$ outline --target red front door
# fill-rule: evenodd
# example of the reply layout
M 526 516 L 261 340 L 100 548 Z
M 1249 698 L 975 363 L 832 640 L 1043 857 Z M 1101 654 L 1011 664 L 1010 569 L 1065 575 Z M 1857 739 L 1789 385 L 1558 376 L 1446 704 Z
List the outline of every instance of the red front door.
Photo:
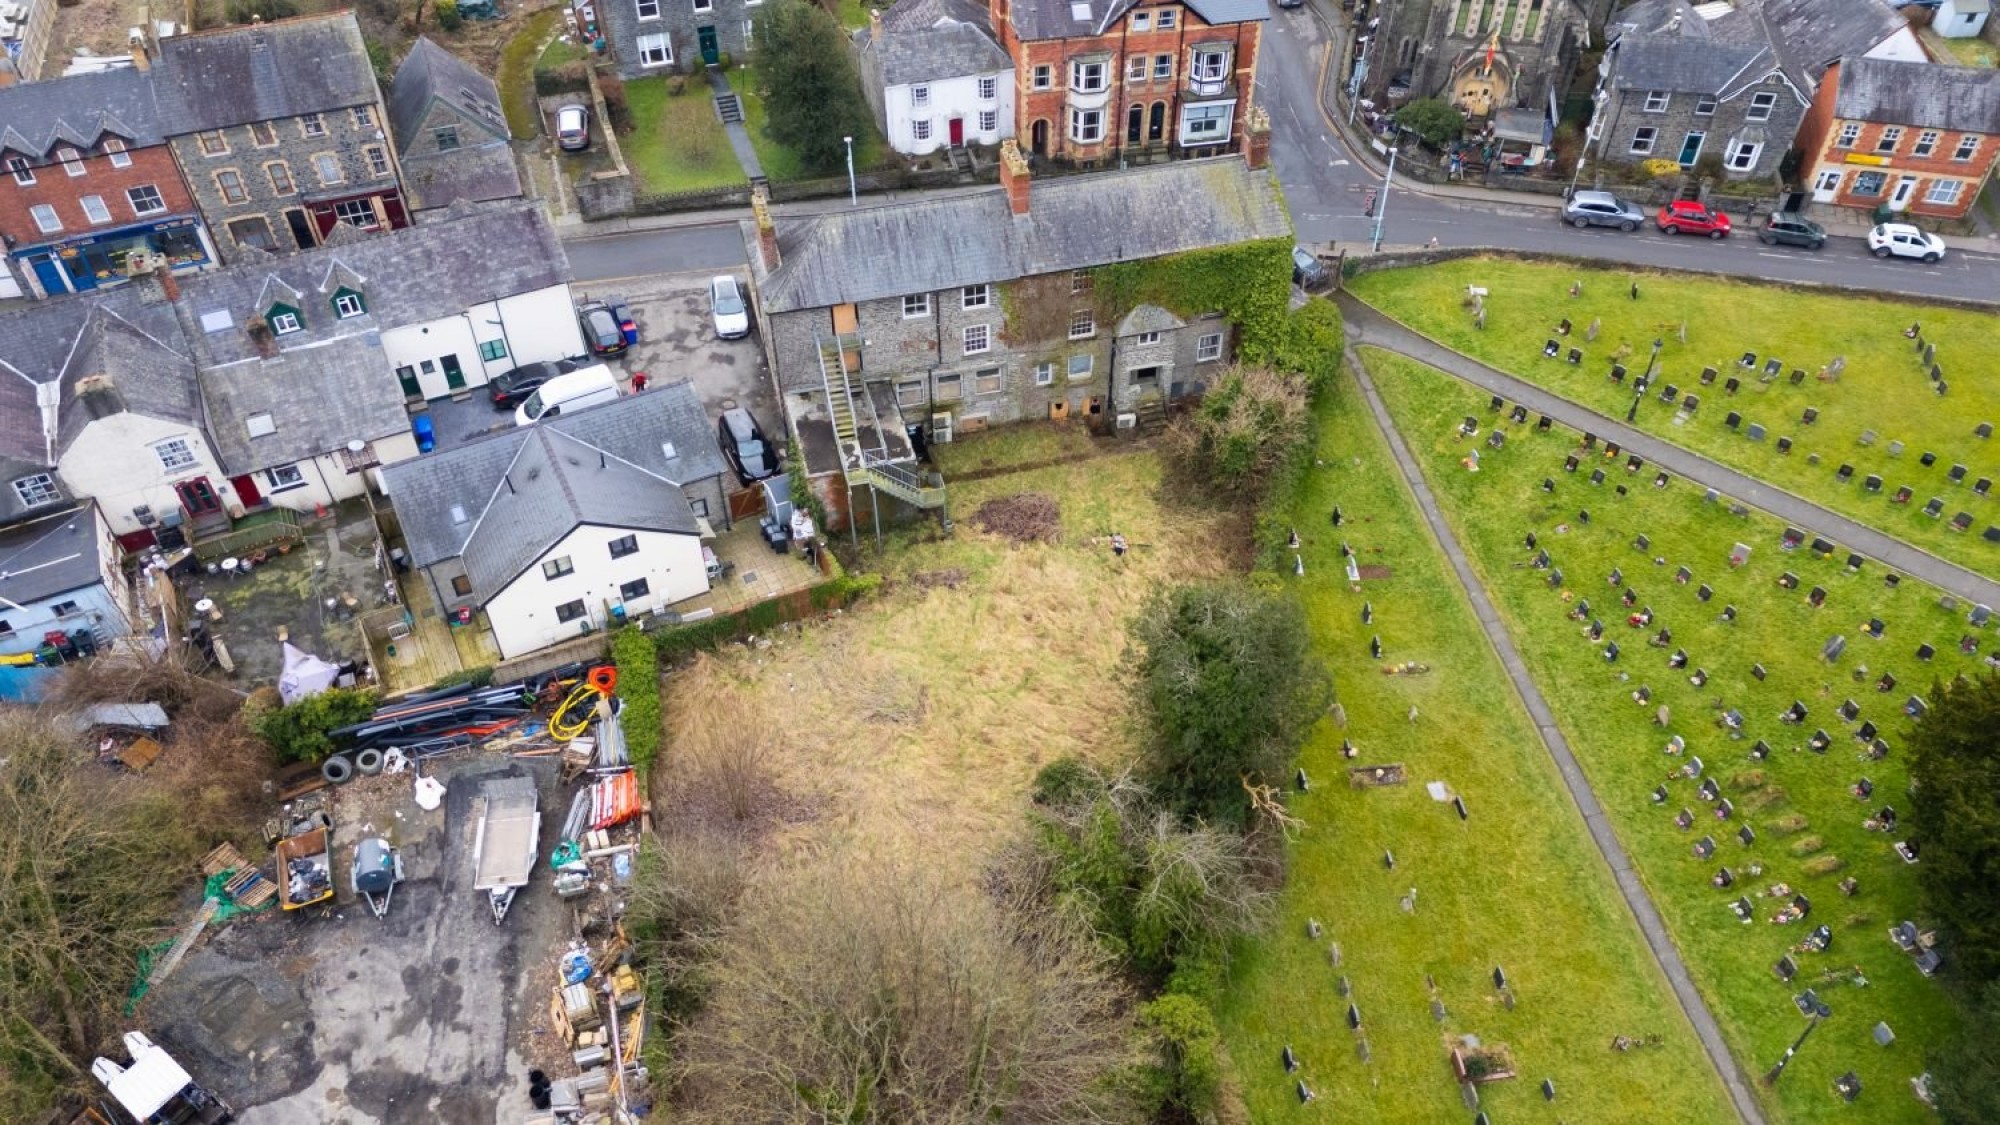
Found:
M 231 478 L 231 483 L 240 502 L 246 510 L 256 507 L 263 501 L 254 477 L 247 474 Z
M 177 482 L 174 486 L 183 507 L 190 517 L 198 517 L 221 510 L 221 499 L 206 477 L 198 477 L 189 480 Z
M 964 119 L 954 117 L 949 122 L 948 129 L 949 143 L 953 146 L 961 146 L 964 142 Z

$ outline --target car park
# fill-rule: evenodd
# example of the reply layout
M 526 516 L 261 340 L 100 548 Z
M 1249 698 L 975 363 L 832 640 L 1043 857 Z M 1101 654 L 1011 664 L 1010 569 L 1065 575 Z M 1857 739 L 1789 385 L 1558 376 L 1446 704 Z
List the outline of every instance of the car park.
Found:
M 1758 235 L 1760 241 L 1767 245 L 1787 245 L 1804 246 L 1816 250 L 1823 247 L 1827 237 L 1824 228 L 1794 213 L 1781 212 L 1770 215 Z
M 588 149 L 590 145 L 590 113 L 588 108 L 581 104 L 571 103 L 559 107 L 556 112 L 556 139 L 560 149 L 573 152 Z
M 575 370 L 587 364 L 587 360 L 539 361 L 523 364 L 510 371 L 494 377 L 488 384 L 490 398 L 495 409 L 511 410 L 547 382 L 557 376 Z
M 609 305 L 602 301 L 590 301 L 578 306 L 578 319 L 593 356 L 608 357 L 622 354 L 628 346 L 625 335 L 618 318 Z
M 709 295 L 711 319 L 716 336 L 721 339 L 737 339 L 748 335 L 750 328 L 747 306 L 738 280 L 732 275 L 718 275 L 709 282 Z
M 747 486 L 777 474 L 778 468 L 775 452 L 761 427 L 747 409 L 737 407 L 722 411 L 718 423 L 718 439 L 725 456 L 743 484 Z
M 1579 229 L 1595 226 L 1611 226 L 1627 232 L 1637 230 L 1645 221 L 1645 215 L 1637 206 L 1608 192 L 1593 190 L 1580 190 L 1573 193 L 1562 209 L 1561 216 L 1564 221 Z
M 1683 233 L 1705 234 L 1712 239 L 1721 239 L 1731 232 L 1731 222 L 1725 213 L 1710 210 L 1700 202 L 1691 200 L 1674 200 L 1662 207 L 1655 220 L 1661 232 L 1668 235 Z
M 1947 247 L 1941 238 L 1909 224 L 1899 223 L 1883 223 L 1870 230 L 1867 241 L 1871 252 L 1878 258 L 1899 257 L 1915 258 L 1928 263 L 1939 261 L 1944 257 Z

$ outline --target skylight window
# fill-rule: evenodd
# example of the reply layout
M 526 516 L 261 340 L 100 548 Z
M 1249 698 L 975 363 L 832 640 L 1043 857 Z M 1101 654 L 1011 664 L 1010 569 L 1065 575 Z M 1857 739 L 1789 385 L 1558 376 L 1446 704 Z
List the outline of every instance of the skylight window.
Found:
M 1088 2 L 1072 2 L 1070 6 L 1073 20 L 1088 22 L 1092 17 L 1091 9 Z

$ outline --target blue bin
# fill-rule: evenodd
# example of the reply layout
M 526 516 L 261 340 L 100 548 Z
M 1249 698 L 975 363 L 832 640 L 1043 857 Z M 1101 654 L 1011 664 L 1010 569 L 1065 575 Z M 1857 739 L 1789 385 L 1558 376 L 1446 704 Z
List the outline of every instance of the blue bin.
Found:
M 434 421 L 426 412 L 412 417 L 412 432 L 415 437 L 420 454 L 433 451 L 436 445 Z

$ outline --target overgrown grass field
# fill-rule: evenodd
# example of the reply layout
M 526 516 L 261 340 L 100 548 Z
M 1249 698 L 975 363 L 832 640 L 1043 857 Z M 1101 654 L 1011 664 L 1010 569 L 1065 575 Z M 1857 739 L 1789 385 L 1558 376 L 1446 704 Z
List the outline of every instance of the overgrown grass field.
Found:
M 1976 437 L 1980 422 L 2000 428 L 2000 366 L 1992 357 L 1994 314 L 1890 300 L 1831 295 L 1721 280 L 1476 257 L 1427 267 L 1367 273 L 1350 286 L 1357 296 L 1449 346 L 1608 415 L 1622 418 L 1633 400 L 1632 377 L 1644 372 L 1654 339 L 1664 340 L 1660 375 L 1637 413 L 1638 426 L 1955 562 L 1988 573 L 2000 571 L 2000 544 L 1981 539 L 1984 529 L 2000 522 L 2000 491 L 1976 497 L 1972 487 L 1979 478 L 2000 478 L 2000 440 Z M 1950 389 L 1937 397 L 1906 329 L 1918 322 Z M 1769 384 L 1737 365 L 1744 352 L 1783 361 L 1782 376 Z M 1667 382 L 1702 400 L 1692 418 L 1656 397 Z M 1479 330 L 1462 304 L 1468 286 L 1486 287 L 1487 328 Z M 1543 344 L 1552 337 L 1585 353 L 1580 366 L 1542 357 Z M 1613 353 L 1623 343 L 1632 349 L 1624 385 L 1609 380 Z M 1821 382 L 1819 372 L 1839 355 L 1847 361 L 1838 382 Z M 1969 532 L 1953 531 L 1949 524 L 1961 510 L 1974 517 Z M 1952 485 L 1946 475 L 1954 464 L 1968 467 L 1964 481 Z M 1932 496 L 1944 501 L 1937 518 L 1922 512 Z M 1768 430 L 1761 443 L 1745 436 L 1752 422 Z M 1596 342 L 1583 339 L 1593 318 L 1602 321 Z M 1713 386 L 1699 383 L 1705 365 L 1719 372 Z M 1552 331 L 1566 317 L 1575 331 L 1566 339 Z M 1882 477 L 1879 493 L 1863 489 L 1870 474 Z M 1908 504 L 1892 500 L 1904 485 L 1913 491 Z M 1742 415 L 1738 430 L 1724 425 L 1730 411 Z M 1842 464 L 1854 469 L 1846 484 L 1835 479 Z M 1723 388 L 1731 376 L 1742 382 L 1734 396 Z M 1806 372 L 1802 386 L 1790 385 L 1794 368 Z M 1793 440 L 1790 453 L 1777 452 L 1779 437 Z M 1808 407 L 1819 411 L 1814 424 L 1801 421 Z M 1580 280 L 1583 295 L 1571 299 L 1568 288 Z M 1926 452 L 1937 455 L 1931 467 L 1919 463 Z
M 1862 822 L 1887 805 L 1909 812 L 1904 699 L 1976 664 L 2000 639 L 1969 626 L 1964 609 L 1943 609 L 1938 592 L 1907 579 L 1891 589 L 1877 563 L 1849 573 L 1844 557 L 1780 550 L 1781 525 L 1758 512 L 1739 517 L 1683 480 L 1655 490 L 1650 466 L 1634 474 L 1559 428 L 1544 434 L 1488 411 L 1486 394 L 1412 361 L 1370 349 L 1364 358 L 1625 842 L 1745 1072 L 1763 1075 L 1807 1025 L 1791 997 L 1810 986 L 1832 1010 L 1771 1092 L 1758 1087 L 1778 1121 L 1927 1120 L 1907 1081 L 1924 1070 L 1923 1051 L 1959 1032 L 1939 983 L 1925 979 L 1887 937 L 1888 927 L 1915 915 L 1917 894 L 1911 870 L 1890 848 L 1902 834 L 1865 830 Z M 1697 756 L 1735 811 L 1727 820 L 1679 772 Z M 1585 599 L 1622 652 L 1614 664 L 1569 614 Z M 1810 916 L 1781 926 L 1772 920 L 1789 897 L 1767 895 L 1780 882 L 1810 899 Z M 1457 433 L 1468 413 L 1508 431 L 1501 451 Z M 1857 722 L 1873 721 L 1890 749 L 1885 760 L 1864 760 Z M 1833 1080 L 1852 1069 L 1866 1085 L 1857 1108 L 1839 1101 Z M 1794 947 L 1822 922 L 1832 928 L 1828 952 L 1799 952 Z M 1530 531 L 1565 580 L 1531 566 Z M 1744 737 L 1733 739 L 1719 721 L 1727 710 L 1741 711 Z M 1777 717 L 1796 700 L 1809 710 L 1804 723 L 1787 726 Z M 1828 663 L 1821 647 L 1836 634 L 1848 638 L 1844 655 Z M 1741 895 L 1754 904 L 1751 922 L 1739 922 L 1728 906 Z M 1789 952 L 1799 970 L 1788 986 L 1773 965 Z M 1626 615 L 1648 606 L 1656 617 L 1646 628 L 1629 627 Z M 1869 1036 L 1884 1021 L 1898 1038 L 1885 1050 Z M 1730 551 L 1739 542 L 1754 549 L 1746 564 L 1731 568 Z M 1981 647 L 1980 657 L 1962 656 L 1958 641 L 1970 632 Z M 1691 849 L 1705 836 L 1716 842 L 1713 859 L 1698 859 Z M 1727 891 L 1710 885 L 1725 864 L 1737 878 Z M 1850 698 L 1860 708 L 1856 722 L 1843 721 L 1837 710 Z M 1864 777 L 1875 787 L 1865 802 L 1849 792 Z M 1825 605 L 1813 609 L 1806 596 L 1815 585 L 1826 590 Z M 1667 648 L 1647 644 L 1662 626 L 1673 633 Z M 1462 461 L 1474 447 L 1484 455 L 1475 474 Z M 1808 743 L 1822 729 L 1831 745 L 1817 754 Z M 1871 618 L 1886 626 L 1881 640 L 1864 635 Z M 1686 668 L 1668 667 L 1674 649 L 1686 650 Z M 1897 679 L 1894 691 L 1876 690 L 1885 671 Z M 1923 642 L 1937 650 L 1929 663 L 1914 655 Z M 1768 759 L 1751 759 L 1757 741 L 1769 742 Z M 1748 847 L 1736 835 L 1747 823 L 1757 836 Z M 1674 735 L 1686 741 L 1683 753 L 1664 752 Z M 1579 472 L 1563 470 L 1571 453 L 1583 456 Z M 1674 820 L 1684 807 L 1694 818 L 1685 831 Z M 1800 579 L 1797 590 L 1778 585 L 1787 571 Z M 1638 595 L 1633 610 L 1620 605 L 1623 589 Z M 1631 698 L 1644 685 L 1653 695 L 1644 706 Z M 1838 885 L 1847 877 L 1858 881 L 1851 898 Z M 1661 705 L 1671 709 L 1665 727 L 1654 722 Z M 1600 486 L 1587 479 L 1600 466 L 1608 475 Z M 1608 584 L 1613 568 L 1622 570 L 1623 588 Z
M 1651 1121 L 1722 1121 L 1732 1116 L 1723 1090 L 1644 944 L 1554 767 L 1349 379 L 1342 380 L 1319 416 L 1321 459 L 1296 508 L 1305 576 L 1288 575 L 1331 671 L 1347 726 L 1323 720 L 1300 757 L 1313 789 L 1290 800 L 1307 825 L 1295 844 L 1282 909 L 1265 937 L 1245 948 L 1219 1014 L 1244 1095 L 1255 1121 L 1468 1121 L 1446 1054 L 1465 1034 L 1509 1048 L 1519 1077 L 1481 1087 L 1494 1121 L 1628 1121 L 1640 1106 Z M 1350 788 L 1350 766 L 1403 765 L 1404 785 Z M 1469 820 L 1426 793 L 1434 781 L 1466 801 Z M 1343 576 L 1342 541 L 1368 570 L 1357 588 Z M 1659 1037 L 1659 1045 L 1621 1053 L 1610 1049 L 1613 1036 Z M 1517 1001 L 1510 1011 L 1489 975 L 1502 967 Z M 1426 675 L 1384 675 L 1383 667 L 1406 662 L 1427 665 Z M 1301 1073 L 1288 1076 L 1279 1061 L 1286 1044 L 1302 1059 Z M 1293 1083 L 1300 1077 L 1318 1097 L 1301 1107 Z M 1545 1104 L 1538 1086 L 1552 1078 L 1559 1097 Z M 1348 1003 L 1360 1010 L 1361 1032 L 1347 1026 Z M 1368 643 L 1380 635 L 1384 661 L 1371 660 Z M 1310 918 L 1325 927 L 1317 940 L 1307 935 Z M 1402 900 L 1415 888 L 1415 910 L 1406 914 Z M 1432 999 L 1445 1005 L 1444 1020 L 1433 1019 Z M 1337 504 L 1345 525 L 1330 525 Z

